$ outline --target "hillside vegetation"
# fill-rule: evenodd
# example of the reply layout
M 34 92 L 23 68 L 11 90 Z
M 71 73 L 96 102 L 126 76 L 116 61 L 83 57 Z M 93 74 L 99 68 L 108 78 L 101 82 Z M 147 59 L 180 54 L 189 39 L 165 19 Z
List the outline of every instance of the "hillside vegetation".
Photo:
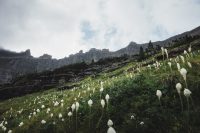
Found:
M 190 45 L 185 45 L 179 55 L 169 54 L 173 53 L 177 48 L 162 51 L 152 57 L 147 58 L 147 60 L 140 62 L 130 62 L 124 66 L 113 70 L 100 73 L 96 76 L 88 76 L 77 82 L 73 82 L 65 83 L 66 86 L 74 86 L 74 88 L 64 90 L 56 88 L 41 92 L 30 94 L 0 102 L 0 132 L 19 133 L 43 133 L 47 132 L 52 133 L 60 133 L 64 132 L 69 133 L 106 133 L 108 129 L 110 130 L 114 130 L 118 133 L 198 133 L 200 130 L 200 88 L 200 51 L 192 48 L 192 52 Z M 180 83 L 182 87 L 176 87 L 177 83 Z M 199 44 L 194 46 L 195 49 Z M 178 88 L 181 89 L 179 94 Z M 185 74 L 184 68 L 187 72 Z M 179 64 L 180 68 L 176 65 Z

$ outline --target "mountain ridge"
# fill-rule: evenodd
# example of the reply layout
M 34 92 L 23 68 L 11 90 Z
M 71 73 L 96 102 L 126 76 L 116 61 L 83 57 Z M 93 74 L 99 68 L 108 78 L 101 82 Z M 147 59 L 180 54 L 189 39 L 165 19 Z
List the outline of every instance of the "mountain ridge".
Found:
M 116 51 L 111 51 L 108 49 L 100 49 L 92 48 L 88 51 L 84 53 L 82 50 L 75 54 L 72 54 L 67 57 L 65 57 L 61 59 L 53 59 L 51 55 L 45 54 L 37 58 L 32 56 L 30 51 L 29 49 L 23 52 L 18 53 L 2 49 L 0 49 L 0 84 L 5 83 L 12 80 L 15 77 L 21 75 L 49 70 L 51 71 L 57 68 L 59 68 L 66 65 L 78 63 L 83 62 L 89 63 L 93 61 L 95 62 L 101 59 L 116 57 L 120 57 L 124 55 L 132 56 L 135 55 L 139 54 L 140 48 L 141 47 L 143 47 L 143 50 L 147 48 L 149 43 L 139 44 L 138 44 L 134 42 L 130 42 L 127 46 L 123 48 Z M 200 26 L 192 30 L 182 33 L 161 41 L 152 42 L 153 46 L 157 46 L 168 47 L 169 45 L 173 45 L 175 41 L 189 37 L 191 37 L 200 36 Z

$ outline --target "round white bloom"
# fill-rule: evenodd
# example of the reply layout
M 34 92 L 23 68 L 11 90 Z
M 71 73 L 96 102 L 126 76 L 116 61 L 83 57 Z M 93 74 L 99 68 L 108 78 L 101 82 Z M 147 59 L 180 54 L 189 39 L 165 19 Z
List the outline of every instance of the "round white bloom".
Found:
M 131 115 L 131 119 L 135 119 L 135 116 L 133 115 Z
M 46 121 L 44 120 L 41 121 L 42 124 L 46 124 Z
M 41 107 L 42 109 L 45 108 L 45 105 L 42 105 Z
M 185 55 L 188 54 L 186 50 L 184 50 L 184 53 Z
M 185 88 L 184 91 L 184 95 L 188 98 L 191 94 L 192 92 L 188 89 Z
M 105 100 L 103 99 L 102 98 L 101 103 L 102 108 L 104 108 L 105 104 Z
M 108 102 L 110 98 L 110 97 L 107 93 L 105 97 L 107 104 Z
M 12 130 L 9 130 L 8 133 L 12 133 Z
M 47 108 L 47 113 L 51 112 L 50 111 L 50 108 Z
M 104 88 L 103 90 L 103 86 L 100 90 L 100 92 L 103 92 Z
M 51 113 L 50 115 L 51 119 L 53 117 L 53 113 Z
M 140 125 L 144 125 L 144 122 L 142 121 L 141 120 Z
M 71 108 L 73 113 L 73 111 L 74 111 L 76 107 L 75 104 L 72 104 Z
M 35 110 L 39 113 L 40 111 L 40 109 Z
M 112 120 L 109 119 L 107 123 L 107 124 L 109 127 L 113 126 L 113 124 Z
M 88 101 L 88 105 L 91 107 L 93 103 L 93 101 L 91 99 Z
M 191 46 L 191 44 L 189 48 L 188 47 L 188 52 L 191 52 L 192 51 Z
M 116 133 L 115 129 L 113 127 L 109 127 L 107 131 L 107 133 Z
M 68 112 L 68 116 L 71 117 L 72 116 L 72 112 L 70 112 L 72 111 Z
M 4 125 L 2 128 L 3 131 L 6 131 L 7 129 Z
M 65 101 L 62 99 L 61 102 L 62 103 Z
M 58 117 L 61 118 L 62 118 L 62 114 L 60 112 Z
M 156 93 L 157 96 L 160 101 L 161 95 L 162 97 L 162 92 L 159 90 L 157 90 Z
M 177 83 L 176 86 L 177 91 L 180 95 L 182 87 L 181 83 Z
M 54 104 L 54 106 L 58 106 L 59 104 L 60 103 L 56 101 Z
M 185 68 L 181 68 L 180 73 L 183 77 L 184 79 L 185 80 L 186 80 L 187 70 Z

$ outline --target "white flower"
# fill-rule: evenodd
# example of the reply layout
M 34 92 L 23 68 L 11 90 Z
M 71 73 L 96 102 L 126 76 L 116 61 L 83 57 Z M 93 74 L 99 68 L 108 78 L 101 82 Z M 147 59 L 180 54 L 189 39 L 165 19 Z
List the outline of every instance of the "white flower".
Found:
M 31 115 L 29 115 L 29 120 L 31 117 Z
M 112 120 L 109 119 L 107 123 L 107 124 L 109 127 L 113 126 L 113 124 Z
M 151 69 L 151 65 L 146 66 L 150 69 Z
M 34 117 L 36 114 L 36 112 L 33 112 Z
M 39 113 L 40 111 L 40 109 L 35 110 Z
M 88 105 L 91 107 L 93 103 L 93 101 L 91 99 L 88 101 Z
M 71 117 L 72 116 L 72 112 L 70 112 L 72 111 L 68 112 L 68 116 Z
M 180 72 L 181 67 L 180 69 L 180 65 L 181 64 L 177 63 L 177 68 Z
M 102 108 L 104 108 L 105 104 L 105 100 L 103 99 L 102 98 L 101 103 Z
M 161 95 L 162 97 L 162 92 L 159 90 L 157 90 L 156 93 L 157 96 L 160 101 Z
M 19 125 L 19 127 L 23 126 L 24 124 L 22 121 Z
M 45 105 L 42 105 L 41 107 L 42 109 L 45 108 Z
M 2 127 L 3 131 L 6 131 L 8 129 L 4 126 Z
M 187 62 L 188 65 L 191 69 L 192 67 L 192 66 L 190 62 Z
M 140 125 L 144 125 L 144 122 L 142 121 L 141 120 Z
M 95 91 L 95 87 L 93 90 L 93 94 Z
M 187 55 L 188 54 L 186 50 L 184 50 L 184 54 Z
M 191 95 L 191 91 L 190 90 L 185 88 L 184 90 L 184 94 L 187 98 Z
M 76 107 L 75 104 L 72 104 L 71 108 L 73 113 L 73 111 L 74 111 Z
M 180 73 L 183 77 L 184 79 L 185 80 L 186 80 L 187 70 L 185 68 L 181 68 Z
M 108 94 L 106 94 L 105 98 L 108 105 L 108 102 L 110 98 Z
M 51 119 L 53 117 L 53 113 L 51 113 L 50 115 Z
M 133 115 L 131 115 L 131 119 L 135 119 L 135 116 Z
M 107 131 L 107 133 L 116 133 L 116 132 L 113 127 L 109 127 Z
M 9 130 L 8 133 L 12 133 L 12 130 Z
M 75 105 L 76 107 L 76 113 L 78 111 L 79 107 L 79 103 L 77 101 Z
M 180 95 L 182 87 L 181 83 L 177 83 L 176 86 L 177 91 Z
M 47 121 L 43 120 L 42 119 L 41 124 L 46 124 L 46 122 Z
M 62 99 L 61 102 L 62 103 L 65 101 Z
M 182 56 L 180 56 L 181 59 L 184 64 L 185 62 L 185 58 Z
M 191 52 L 192 48 L 191 50 L 191 44 L 189 48 L 188 47 L 188 52 Z
M 61 103 L 61 107 L 65 106 L 63 105 L 65 104 Z
M 163 47 L 161 47 L 162 56 L 163 54 L 164 56 L 164 53 L 165 51 Z
M 100 92 L 103 92 L 104 88 L 103 90 L 103 86 L 100 90 Z
M 62 114 L 60 112 L 58 117 L 61 118 L 62 118 Z
M 47 113 L 46 111 L 47 115 L 50 111 L 50 108 L 47 108 Z
M 172 66 L 171 62 L 168 62 L 169 67 L 171 68 L 171 64 Z
M 55 107 L 59 105 L 59 102 L 56 101 L 54 104 Z
M 165 50 L 165 54 L 166 54 L 168 60 L 168 53 L 167 49 L 163 49 Z

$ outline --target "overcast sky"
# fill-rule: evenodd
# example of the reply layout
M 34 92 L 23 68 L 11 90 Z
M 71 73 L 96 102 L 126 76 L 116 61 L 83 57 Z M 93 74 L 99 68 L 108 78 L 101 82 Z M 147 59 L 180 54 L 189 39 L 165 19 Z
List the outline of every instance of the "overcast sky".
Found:
M 0 47 L 6 49 L 19 52 L 20 51 L 25 51 L 26 49 L 30 49 L 33 56 L 37 57 L 45 53 L 51 54 L 55 58 L 61 58 L 77 52 L 81 50 L 87 51 L 91 48 L 107 48 L 111 50 L 117 50 L 128 45 L 129 41 L 134 41 L 138 43 L 145 43 L 143 42 L 162 40 L 174 35 L 180 33 L 190 30 L 200 25 L 200 0 L 0 0 Z

